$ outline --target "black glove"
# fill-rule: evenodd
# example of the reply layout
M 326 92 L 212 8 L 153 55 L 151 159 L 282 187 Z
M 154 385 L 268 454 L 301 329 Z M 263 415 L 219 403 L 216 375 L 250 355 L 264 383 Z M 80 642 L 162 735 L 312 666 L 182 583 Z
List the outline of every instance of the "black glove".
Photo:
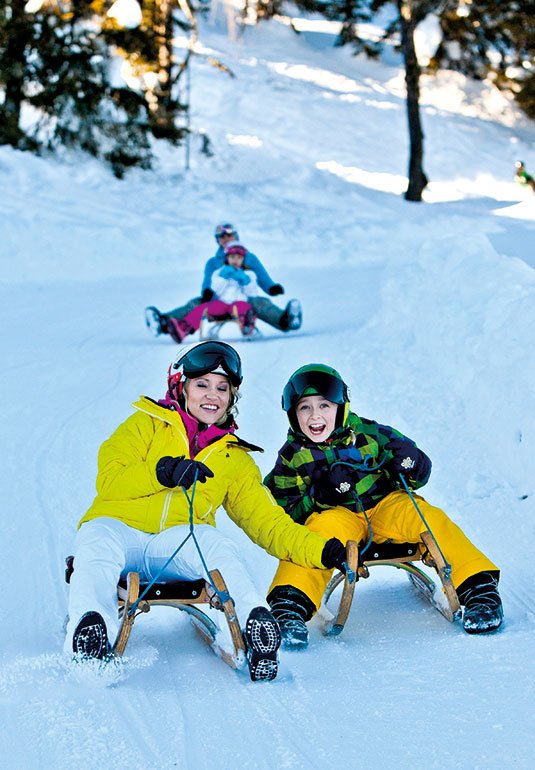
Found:
M 344 505 L 344 501 L 352 500 L 352 494 L 356 481 L 356 470 L 344 464 L 339 464 L 314 473 L 312 478 L 313 484 L 312 496 L 316 502 L 325 505 Z
M 205 288 L 201 296 L 202 303 L 203 302 L 208 302 L 213 299 L 214 295 L 214 291 L 210 288 Z
M 401 473 L 416 482 L 425 482 L 429 476 L 431 469 L 431 461 L 426 454 L 416 447 L 412 442 L 407 439 L 398 437 L 393 439 L 386 445 L 386 449 L 393 453 L 393 458 L 390 463 L 390 467 L 397 473 Z
M 321 560 L 326 569 L 336 568 L 345 573 L 346 549 L 342 542 L 336 538 L 331 538 L 326 543 L 322 551 Z
M 165 456 L 158 461 L 156 468 L 156 476 L 161 485 L 171 488 L 180 486 L 188 490 L 192 485 L 195 479 L 195 474 L 197 471 L 197 481 L 201 483 L 205 483 L 206 479 L 214 476 L 213 472 L 205 465 L 201 462 L 180 457 Z
M 275 296 L 279 295 L 284 294 L 284 288 L 279 284 L 274 284 L 269 288 L 268 293 L 271 296 Z

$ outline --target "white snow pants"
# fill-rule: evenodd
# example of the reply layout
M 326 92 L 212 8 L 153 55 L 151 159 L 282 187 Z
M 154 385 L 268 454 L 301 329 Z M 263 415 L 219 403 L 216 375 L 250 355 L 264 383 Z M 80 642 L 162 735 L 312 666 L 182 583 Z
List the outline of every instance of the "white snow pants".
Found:
M 75 544 L 74 572 L 71 577 L 68 608 L 69 617 L 64 649 L 66 653 L 72 654 L 72 640 L 75 629 L 82 616 L 91 610 L 100 613 L 106 624 L 110 644 L 114 644 L 119 629 L 117 591 L 118 580 L 130 571 L 138 572 L 142 581 L 152 580 L 175 550 L 189 534 L 189 525 L 176 526 L 155 534 L 146 533 L 131 527 L 116 519 L 102 517 L 85 522 L 78 531 Z M 199 547 L 209 570 L 218 569 L 221 573 L 235 604 L 238 617 L 243 627 L 251 610 L 257 606 L 267 606 L 264 598 L 260 596 L 241 560 L 237 545 L 210 525 L 196 525 L 194 531 Z M 191 536 L 175 556 L 160 577 L 161 581 L 175 579 L 197 579 L 206 577 L 199 554 Z

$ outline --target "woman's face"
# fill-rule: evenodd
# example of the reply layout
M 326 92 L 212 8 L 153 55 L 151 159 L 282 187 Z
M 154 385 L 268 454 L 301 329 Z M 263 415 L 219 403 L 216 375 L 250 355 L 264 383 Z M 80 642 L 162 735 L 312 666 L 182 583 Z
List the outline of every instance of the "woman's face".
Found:
M 199 377 L 188 379 L 185 385 L 188 412 L 197 420 L 208 425 L 213 425 L 225 416 L 229 408 L 231 395 L 229 382 L 225 375 L 209 373 Z
M 335 429 L 338 405 L 319 395 L 310 395 L 300 399 L 297 405 L 296 410 L 297 421 L 302 432 L 311 440 L 315 443 L 325 441 Z

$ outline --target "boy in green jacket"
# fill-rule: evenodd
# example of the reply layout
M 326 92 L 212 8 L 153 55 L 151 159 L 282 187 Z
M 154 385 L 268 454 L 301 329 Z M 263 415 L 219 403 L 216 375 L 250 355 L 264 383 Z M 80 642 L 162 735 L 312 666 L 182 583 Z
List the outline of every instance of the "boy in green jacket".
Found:
M 294 520 L 326 538 L 336 537 L 343 543 L 353 539 L 363 548 L 368 541 L 419 542 L 426 527 L 402 483 L 400 473 L 410 489 L 418 489 L 427 483 L 431 470 L 431 460 L 411 440 L 395 429 L 361 417 L 350 411 L 348 388 L 335 368 L 320 364 L 310 364 L 300 368 L 291 377 L 283 391 L 282 404 L 290 423 L 287 441 L 279 452 L 275 466 L 264 480 L 277 501 Z M 418 504 L 446 559 L 452 568 L 451 577 L 461 603 L 464 607 L 463 626 L 468 633 L 482 633 L 497 630 L 503 621 L 502 603 L 497 589 L 500 570 L 477 549 L 443 511 L 419 497 Z M 296 649 L 305 647 L 309 641 L 306 623 L 318 609 L 331 573 L 327 570 L 305 568 L 282 560 L 269 589 L 268 602 L 281 630 L 284 647 Z

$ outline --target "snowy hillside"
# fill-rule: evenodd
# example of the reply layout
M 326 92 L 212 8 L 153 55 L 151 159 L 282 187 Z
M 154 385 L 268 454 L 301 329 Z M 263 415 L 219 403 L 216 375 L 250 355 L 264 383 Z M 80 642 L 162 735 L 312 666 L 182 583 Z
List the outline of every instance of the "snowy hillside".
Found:
M 378 64 L 333 48 L 330 27 L 320 24 L 298 35 L 277 21 L 251 30 L 231 43 L 217 15 L 200 32 L 204 48 L 193 65 L 193 124 L 208 133 L 217 154 L 209 160 L 193 141 L 190 172 L 184 171 L 184 151 L 162 151 L 155 173 L 133 172 L 122 183 L 87 158 L 54 162 L 0 147 L 2 378 L 3 545 L 0 572 L 4 593 L 0 609 L 0 721 L 3 726 L 1 770 L 128 770 L 204 770 L 343 767 L 473 769 L 532 768 L 535 749 L 534 630 L 532 549 L 535 491 L 535 330 L 535 195 L 511 181 L 517 157 L 535 174 L 535 128 L 502 96 L 450 73 L 423 84 L 422 110 L 426 140 L 425 168 L 431 180 L 424 205 L 404 202 L 407 144 L 403 80 L 394 53 Z M 167 309 L 198 293 L 204 260 L 214 252 L 213 227 L 220 220 L 235 222 L 242 240 L 287 289 L 279 304 L 296 295 L 304 305 L 302 330 L 285 336 L 264 325 L 262 340 L 238 345 L 246 369 L 239 417 L 240 435 L 266 448 L 258 463 L 264 473 L 270 470 L 288 427 L 279 403 L 282 386 L 297 365 L 321 360 L 336 366 L 350 384 L 354 411 L 405 431 L 432 457 L 434 470 L 424 496 L 444 509 L 501 568 L 506 625 L 495 637 L 470 637 L 421 601 L 402 573 L 378 567 L 358 585 L 348 625 L 339 639 L 325 639 L 314 621 L 309 649 L 301 654 L 283 653 L 281 675 L 273 684 L 256 685 L 224 665 L 200 640 L 184 615 L 172 610 L 156 610 L 136 621 L 124 666 L 96 675 L 75 670 L 61 653 L 67 592 L 62 561 L 72 550 L 76 523 L 93 499 L 98 446 L 128 414 L 137 395 L 163 396 L 167 366 L 177 352 L 169 337 L 152 339 L 142 323 L 145 304 Z M 219 526 L 236 538 L 260 591 L 266 590 L 277 564 L 219 512 Z M 224 61 L 237 77 L 230 78 L 209 66 L 210 54 Z

